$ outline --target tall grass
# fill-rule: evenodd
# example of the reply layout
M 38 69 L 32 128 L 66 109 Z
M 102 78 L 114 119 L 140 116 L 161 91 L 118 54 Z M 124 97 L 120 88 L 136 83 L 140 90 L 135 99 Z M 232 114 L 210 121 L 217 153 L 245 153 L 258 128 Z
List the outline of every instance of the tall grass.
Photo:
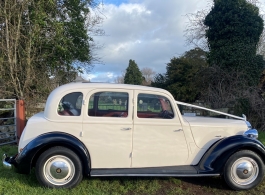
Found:
M 259 138 L 258 138 L 265 146 L 265 132 L 263 131 L 259 131 Z

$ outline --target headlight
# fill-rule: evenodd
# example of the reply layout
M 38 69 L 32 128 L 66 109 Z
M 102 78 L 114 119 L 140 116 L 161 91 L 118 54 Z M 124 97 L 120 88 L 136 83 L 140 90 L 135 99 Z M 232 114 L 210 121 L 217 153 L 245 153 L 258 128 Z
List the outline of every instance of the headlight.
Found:
M 245 131 L 243 135 L 251 138 L 257 139 L 258 137 L 258 131 L 255 129 L 250 129 L 246 131 L 246 133 Z

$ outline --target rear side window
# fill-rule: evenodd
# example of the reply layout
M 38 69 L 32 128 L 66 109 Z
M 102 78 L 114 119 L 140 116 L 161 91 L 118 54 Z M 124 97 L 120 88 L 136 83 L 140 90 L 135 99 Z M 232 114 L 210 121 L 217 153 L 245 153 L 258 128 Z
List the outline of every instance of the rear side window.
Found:
M 82 105 L 83 95 L 81 92 L 75 92 L 65 95 L 60 101 L 57 110 L 58 114 L 62 116 L 80 116 L 81 112 Z
M 88 114 L 89 116 L 100 117 L 127 117 L 128 115 L 128 100 L 129 96 L 128 93 L 124 92 L 112 92 L 104 91 L 102 92 L 98 92 L 90 96 L 89 103 L 89 107 Z

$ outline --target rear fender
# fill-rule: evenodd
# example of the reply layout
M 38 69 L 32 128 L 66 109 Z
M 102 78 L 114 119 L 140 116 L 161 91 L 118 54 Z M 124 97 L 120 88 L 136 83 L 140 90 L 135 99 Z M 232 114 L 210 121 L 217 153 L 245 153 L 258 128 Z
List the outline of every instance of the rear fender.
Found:
M 46 150 L 49 148 L 56 146 L 61 146 L 66 147 L 74 151 L 79 157 L 82 163 L 84 171 L 84 174 L 88 175 L 90 171 L 90 164 L 91 164 L 90 160 L 90 156 L 88 151 L 84 144 L 77 138 L 69 134 L 64 133 L 60 132 L 50 132 L 52 133 L 47 133 L 39 136 L 34 139 L 26 145 L 23 149 L 21 153 L 19 153 L 15 160 L 16 161 L 15 165 L 17 169 L 17 172 L 25 174 L 28 174 L 33 166 L 35 166 L 35 163 L 40 155 Z

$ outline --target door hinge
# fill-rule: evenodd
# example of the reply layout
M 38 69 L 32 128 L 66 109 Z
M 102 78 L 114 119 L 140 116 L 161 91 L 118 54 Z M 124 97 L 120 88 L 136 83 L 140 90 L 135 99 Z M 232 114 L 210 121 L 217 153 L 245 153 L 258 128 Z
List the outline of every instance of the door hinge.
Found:
M 130 153 L 130 158 L 132 158 L 133 154 L 133 152 Z
M 80 137 L 83 137 L 83 132 L 84 131 L 80 132 Z

